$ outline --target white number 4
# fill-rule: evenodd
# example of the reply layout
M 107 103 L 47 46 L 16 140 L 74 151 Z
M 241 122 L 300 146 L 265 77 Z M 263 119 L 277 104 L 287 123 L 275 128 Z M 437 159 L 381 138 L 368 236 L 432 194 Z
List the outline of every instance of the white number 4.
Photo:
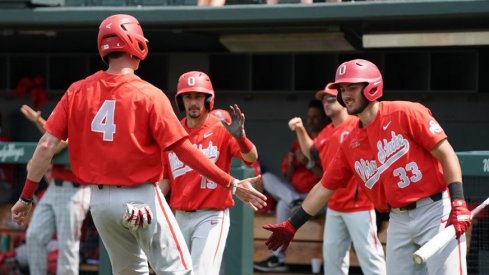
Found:
M 103 141 L 113 141 L 113 137 L 116 130 L 116 126 L 114 122 L 115 100 L 105 100 L 104 102 L 93 119 L 91 123 L 91 130 L 94 132 L 98 132 L 103 133 Z

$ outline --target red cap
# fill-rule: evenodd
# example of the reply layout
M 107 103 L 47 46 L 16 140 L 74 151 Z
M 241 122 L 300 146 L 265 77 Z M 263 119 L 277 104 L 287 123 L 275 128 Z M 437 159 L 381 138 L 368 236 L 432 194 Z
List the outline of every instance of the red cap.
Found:
M 336 88 L 332 87 L 334 83 L 328 83 L 325 88 L 316 92 L 315 97 L 316 99 L 321 100 L 326 95 L 336 96 L 338 95 L 338 91 Z

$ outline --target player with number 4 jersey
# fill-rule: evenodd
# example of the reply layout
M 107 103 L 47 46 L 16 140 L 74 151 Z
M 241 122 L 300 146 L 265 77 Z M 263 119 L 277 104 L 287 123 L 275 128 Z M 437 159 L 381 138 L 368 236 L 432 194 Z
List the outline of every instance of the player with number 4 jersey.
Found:
M 339 91 L 337 100 L 347 108 L 348 113 L 359 117 L 360 122 L 343 142 L 321 180 L 321 188 L 316 189 L 316 195 L 329 199 L 336 189 L 344 186 L 349 177 L 354 176 L 361 181 L 360 185 L 376 205 L 387 206 L 390 210 L 390 219 L 387 235 L 387 250 L 386 255 L 387 274 L 411 275 L 415 274 L 446 275 L 467 273 L 465 232 L 471 224 L 471 216 L 464 199 L 460 163 L 443 130 L 439 124 L 433 117 L 429 109 L 418 103 L 403 101 L 379 102 L 383 89 L 383 78 L 377 66 L 367 60 L 358 59 L 345 62 L 338 67 L 335 80 L 329 87 Z M 315 208 L 305 202 L 300 210 L 287 221 L 282 224 L 264 226 L 273 233 L 266 243 L 271 250 L 279 246 L 287 246 L 297 229 L 314 214 Z M 412 259 L 413 253 L 450 224 L 454 225 L 457 237 L 424 264 L 416 265 Z
M 163 156 L 164 170 L 164 179 L 161 184 L 165 194 L 171 188 L 170 207 L 176 211 L 175 215 L 191 254 L 195 275 L 218 275 L 229 229 L 230 223 L 229 210 L 234 204 L 230 190 L 220 186 L 211 180 L 185 165 L 173 151 L 166 151 Z M 231 107 L 231 121 L 222 120 L 210 113 L 214 107 L 215 93 L 209 77 L 204 72 L 192 71 L 183 74 L 179 79 L 176 96 L 176 104 L 179 110 L 185 113 L 186 117 L 181 120 L 182 127 L 188 132 L 190 142 L 197 148 L 210 160 L 223 170 L 229 173 L 233 156 L 247 163 L 255 162 L 258 156 L 256 148 L 246 135 L 244 129 L 245 116 L 237 105 Z
M 108 66 L 107 70 L 97 72 L 71 85 L 56 106 L 46 124 L 46 132 L 40 140 L 31 161 L 23 191 L 18 202 L 12 208 L 12 219 L 22 225 L 31 207 L 32 195 L 51 160 L 56 146 L 63 140 L 69 139 L 70 164 L 74 173 L 82 182 L 90 184 L 92 195 L 90 203 L 90 209 L 94 223 L 108 253 L 114 274 L 149 274 L 148 261 L 156 274 L 192 274 L 191 257 L 177 223 L 162 193 L 156 185 L 162 174 L 161 160 L 162 150 L 173 150 L 180 160 L 221 186 L 235 192 L 237 197 L 254 209 L 264 207 L 266 198 L 251 186 L 258 178 L 239 181 L 220 169 L 190 143 L 187 133 L 178 120 L 168 99 L 162 91 L 137 76 L 135 72 L 148 53 L 147 41 L 137 19 L 130 15 L 119 14 L 107 17 L 100 25 L 97 44 L 100 56 Z

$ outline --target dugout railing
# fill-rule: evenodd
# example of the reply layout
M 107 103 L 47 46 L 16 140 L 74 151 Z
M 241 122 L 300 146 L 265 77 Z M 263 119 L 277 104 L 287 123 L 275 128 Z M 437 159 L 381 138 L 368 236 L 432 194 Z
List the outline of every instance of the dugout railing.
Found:
M 224 257 L 224 274 L 243 275 L 253 275 L 252 263 L 253 255 L 253 212 L 249 207 L 243 205 L 240 201 L 236 199 L 236 206 L 231 209 L 231 226 Z M 468 152 L 457 152 L 463 172 L 464 190 L 467 201 L 472 208 L 489 196 L 489 151 L 466 151 Z M 489 210 L 485 209 L 475 218 L 470 232 L 467 258 L 469 274 L 489 274 Z M 30 142 L 0 142 L 0 163 L 21 164 L 26 164 L 31 157 L 36 147 L 36 143 Z M 253 170 L 237 161 L 233 161 L 231 174 L 239 179 L 253 176 Z M 101 248 L 99 267 L 99 274 L 111 274 L 110 264 L 107 256 Z M 69 164 L 68 153 L 63 151 L 52 160 L 54 164 Z M 17 184 L 22 184 L 23 178 L 18 177 Z

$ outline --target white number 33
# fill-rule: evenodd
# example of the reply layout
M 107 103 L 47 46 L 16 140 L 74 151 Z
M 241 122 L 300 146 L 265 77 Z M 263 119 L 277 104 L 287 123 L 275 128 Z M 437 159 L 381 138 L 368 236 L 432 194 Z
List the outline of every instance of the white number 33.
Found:
M 405 168 L 401 167 L 394 169 L 393 174 L 394 176 L 399 177 L 400 181 L 396 184 L 401 188 L 404 188 L 410 185 L 411 182 L 415 183 L 422 179 L 422 174 L 417 165 L 416 162 L 411 162 L 407 164 Z M 409 173 L 411 175 L 408 175 L 408 171 Z
M 104 102 L 93 119 L 91 123 L 91 130 L 94 132 L 98 132 L 103 133 L 103 141 L 113 141 L 113 137 L 116 131 L 116 126 L 114 122 L 115 100 L 105 100 Z

